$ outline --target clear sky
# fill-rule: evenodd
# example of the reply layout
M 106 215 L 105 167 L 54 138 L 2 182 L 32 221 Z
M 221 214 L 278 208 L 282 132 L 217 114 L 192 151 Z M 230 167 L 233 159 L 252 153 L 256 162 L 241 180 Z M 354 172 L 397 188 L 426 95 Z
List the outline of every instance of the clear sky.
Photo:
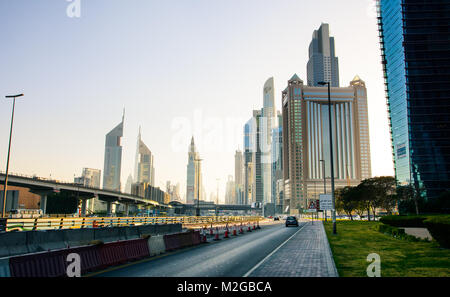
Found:
M 223 200 L 227 175 L 234 175 L 234 150 L 242 147 L 242 126 L 251 117 L 253 109 L 261 109 L 263 102 L 262 91 L 265 80 L 273 76 L 275 80 L 276 107 L 280 109 L 281 93 L 290 77 L 296 72 L 305 82 L 309 41 L 322 22 L 330 24 L 330 34 L 335 37 L 336 53 L 339 58 L 341 86 L 347 86 L 357 73 L 366 83 L 368 93 L 372 168 L 373 176 L 394 175 L 376 19 L 373 0 L 314 0 L 80 0 L 80 17 L 68 17 L 66 10 L 71 3 L 65 0 L 1 0 L 0 5 L 0 97 L 0 159 L 0 170 L 5 171 L 12 102 L 4 99 L 4 95 L 24 92 L 25 96 L 16 105 L 10 172 L 20 173 L 73 181 L 74 175 L 80 176 L 83 166 L 103 170 L 105 135 L 121 121 L 122 109 L 126 109 L 123 143 L 122 186 L 133 171 L 138 129 L 142 125 L 142 139 L 155 155 L 156 185 L 164 189 L 167 180 L 181 184 L 182 196 L 185 192 L 188 143 L 193 133 L 203 160 L 203 175 L 207 198 L 217 189 L 216 179 L 220 177 L 220 195 Z

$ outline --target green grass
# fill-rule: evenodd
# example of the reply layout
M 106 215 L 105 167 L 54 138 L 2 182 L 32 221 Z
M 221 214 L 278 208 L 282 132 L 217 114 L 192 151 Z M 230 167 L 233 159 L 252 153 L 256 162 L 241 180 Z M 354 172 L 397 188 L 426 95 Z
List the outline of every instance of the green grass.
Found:
M 366 269 L 370 263 L 365 260 L 370 253 L 376 253 L 380 255 L 381 261 L 381 277 L 450 277 L 450 249 L 442 249 L 435 241 L 429 242 L 413 242 L 394 238 L 376 231 L 375 227 L 379 222 L 350 221 L 346 222 L 337 222 L 337 235 L 332 235 L 332 225 L 330 222 L 324 223 L 327 236 L 329 240 L 335 262 L 340 276 L 347 277 L 367 277 Z

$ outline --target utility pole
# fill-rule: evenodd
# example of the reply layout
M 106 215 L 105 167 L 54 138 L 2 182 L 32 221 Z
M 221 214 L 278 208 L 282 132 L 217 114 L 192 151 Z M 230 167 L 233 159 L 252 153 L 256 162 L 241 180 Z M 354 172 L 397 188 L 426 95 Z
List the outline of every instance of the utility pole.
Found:
M 4 97 L 8 98 L 6 99 L 13 98 L 13 104 L 11 120 L 8 151 L 7 156 L 7 162 L 5 175 L 4 188 L 3 198 L 2 215 L 3 218 L 6 218 L 6 209 L 7 189 L 8 179 L 9 165 L 11 146 L 12 135 L 13 127 L 14 116 L 15 106 L 15 102 L 16 98 L 24 96 L 24 94 L 19 94 L 15 95 L 9 95 Z

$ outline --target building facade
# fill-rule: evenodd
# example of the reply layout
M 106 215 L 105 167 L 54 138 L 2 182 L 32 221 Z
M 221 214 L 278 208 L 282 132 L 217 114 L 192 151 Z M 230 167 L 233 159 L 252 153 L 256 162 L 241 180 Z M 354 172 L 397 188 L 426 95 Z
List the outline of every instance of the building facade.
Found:
M 387 99 L 396 179 L 399 184 L 413 184 L 427 198 L 434 198 L 450 188 L 450 122 L 450 30 L 449 32 L 450 5 L 449 1 L 441 0 L 420 1 L 416 0 L 378 0 L 378 23 L 384 72 L 385 90 Z
M 139 130 L 138 138 L 137 143 L 136 157 L 135 166 L 135 175 L 134 179 L 136 183 L 147 183 L 152 186 L 154 186 L 155 178 L 154 157 L 149 148 L 145 144 L 142 140 L 141 135 L 141 130 Z
M 243 199 L 244 195 L 244 169 L 243 156 L 242 152 L 239 150 L 235 152 L 235 188 L 236 204 L 245 204 Z
M 331 176 L 329 130 L 328 101 L 328 92 L 326 87 L 315 87 L 305 86 L 299 76 L 295 75 L 288 81 L 288 86 L 282 93 L 283 135 L 283 148 L 284 212 L 297 213 L 302 209 L 307 208 L 308 201 L 318 199 L 318 195 L 323 192 L 323 181 Z M 336 187 L 359 184 L 361 180 L 371 177 L 371 167 L 367 102 L 367 95 L 365 84 L 359 77 L 355 77 L 348 88 L 331 88 L 331 104 L 333 145 L 334 173 Z M 329 180 L 327 192 L 331 191 Z
M 120 123 L 106 135 L 105 146 L 104 170 L 103 173 L 103 188 L 108 190 L 119 191 L 121 190 L 121 172 L 122 150 L 121 139 L 123 135 L 124 115 L 123 115 L 121 124 Z
M 204 195 L 201 189 L 202 182 L 201 177 L 201 162 L 197 160 L 200 160 L 200 156 L 196 149 L 193 136 L 189 147 L 187 168 L 186 201 L 187 204 L 193 204 L 194 200 L 198 199 L 199 196 Z
M 319 29 L 314 31 L 312 39 L 309 48 L 309 59 L 307 65 L 307 82 L 308 86 L 318 86 L 319 81 L 331 82 L 331 86 L 335 87 L 339 87 L 339 68 L 338 59 L 335 54 L 335 44 L 334 37 L 330 37 L 328 24 L 322 23 Z

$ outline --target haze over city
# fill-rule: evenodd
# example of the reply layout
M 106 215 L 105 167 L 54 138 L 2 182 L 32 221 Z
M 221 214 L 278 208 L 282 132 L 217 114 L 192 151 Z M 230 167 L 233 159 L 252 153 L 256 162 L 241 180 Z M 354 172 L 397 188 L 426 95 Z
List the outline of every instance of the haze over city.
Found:
M 322 23 L 330 24 L 330 34 L 335 38 L 336 54 L 339 58 L 340 86 L 348 86 L 355 75 L 359 75 L 367 85 L 372 169 L 372 176 L 394 175 L 376 19 L 373 1 L 350 0 L 343 3 L 339 1 L 317 1 L 313 3 L 295 0 L 261 1 L 254 0 L 208 1 L 201 0 L 157 1 L 81 1 L 81 18 L 69 18 L 66 13 L 67 1 L 5 1 L 0 4 L 0 35 L 4 43 L 0 65 L 0 88 L 6 94 L 24 92 L 25 96 L 17 101 L 10 168 L 10 172 L 49 177 L 70 182 L 85 167 L 103 169 L 105 135 L 121 121 L 123 108 L 125 112 L 121 182 L 123 188 L 129 174 L 133 174 L 138 130 L 142 126 L 142 138 L 155 156 L 155 184 L 164 190 L 166 181 L 181 184 L 181 194 L 185 194 L 188 145 L 193 134 L 201 157 L 204 184 L 207 197 L 218 188 L 216 179 L 220 178 L 220 196 L 223 201 L 227 176 L 234 175 L 234 151 L 243 147 L 243 125 L 252 115 L 252 110 L 262 108 L 264 81 L 274 76 L 276 109 L 280 110 L 282 91 L 294 73 L 306 82 L 306 66 L 311 35 Z M 0 113 L 0 169 L 4 171 L 10 120 L 11 101 L 0 100 Z

